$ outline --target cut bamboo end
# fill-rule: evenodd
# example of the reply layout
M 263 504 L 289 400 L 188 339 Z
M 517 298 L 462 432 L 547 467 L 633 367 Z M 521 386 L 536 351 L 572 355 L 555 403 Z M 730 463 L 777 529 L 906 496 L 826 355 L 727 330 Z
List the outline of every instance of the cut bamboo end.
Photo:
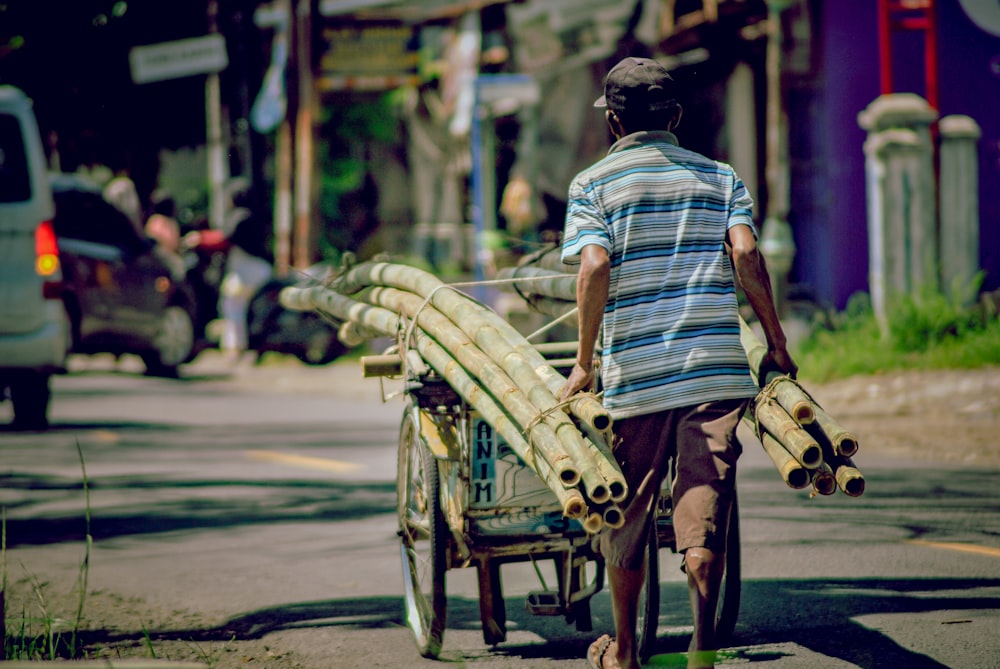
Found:
M 853 436 L 848 435 L 846 436 L 842 436 L 838 441 L 833 444 L 834 448 L 838 454 L 844 457 L 852 457 L 859 451 L 859 443 Z
M 812 476 L 812 481 L 814 492 L 821 495 L 828 496 L 836 492 L 838 485 L 835 477 L 827 465 L 815 470 Z
M 625 523 L 625 517 L 620 507 L 614 505 L 610 505 L 603 510 L 603 517 L 604 525 L 610 528 L 615 529 L 622 527 Z
M 624 481 L 609 481 L 609 489 L 611 501 L 615 503 L 621 503 L 627 497 L 628 489 Z
M 776 439 L 795 459 L 805 467 L 810 469 L 818 467 L 822 462 L 822 450 L 818 442 L 794 421 L 792 417 L 777 402 L 765 402 L 757 406 L 756 417 L 762 427 Z
M 558 475 L 562 484 L 567 487 L 572 487 L 577 485 L 580 481 L 581 477 L 579 471 L 570 467 L 563 467 L 558 470 Z
M 816 423 L 829 440 L 838 454 L 847 457 L 851 457 L 856 454 L 859 448 L 859 442 L 855 435 L 845 429 L 820 407 L 814 404 L 813 409 L 816 416 Z
M 807 469 L 800 467 L 792 467 L 786 471 L 780 472 L 784 480 L 788 486 L 794 489 L 802 489 L 807 487 L 810 483 L 810 476 Z
M 857 468 L 849 466 L 842 466 L 837 468 L 835 474 L 837 485 L 843 492 L 849 496 L 854 497 L 860 496 L 864 493 L 866 483 L 863 475 Z
M 577 398 L 574 398 L 570 404 L 570 411 L 582 421 L 591 426 L 598 432 L 603 432 L 610 428 L 612 421 L 610 415 L 602 404 L 593 397 L 585 395 Z
M 771 435 L 765 432 L 761 436 L 761 444 L 787 485 L 794 489 L 802 489 L 809 485 L 811 479 L 808 471 Z
M 798 456 L 804 467 L 815 467 L 822 463 L 822 450 L 818 443 L 814 442 L 809 444 L 804 444 L 798 452 Z
M 776 382 L 774 386 L 774 396 L 777 401 L 799 425 L 805 426 L 814 422 L 816 418 L 811 399 L 795 381 L 786 378 Z
M 811 406 L 808 402 L 799 402 L 792 406 L 790 413 L 794 420 L 801 425 L 807 425 L 813 423 L 815 419 Z
M 573 519 L 580 519 L 585 517 L 587 511 L 587 507 L 583 498 L 578 492 L 574 491 L 568 495 L 563 505 L 563 513 L 565 517 Z
M 590 534 L 595 534 L 600 531 L 604 524 L 603 516 L 599 513 L 594 512 L 587 515 L 587 517 L 583 520 L 582 524 L 585 531 Z
M 611 498 L 610 490 L 608 486 L 599 484 L 587 491 L 587 497 L 595 504 L 603 504 L 609 502 Z

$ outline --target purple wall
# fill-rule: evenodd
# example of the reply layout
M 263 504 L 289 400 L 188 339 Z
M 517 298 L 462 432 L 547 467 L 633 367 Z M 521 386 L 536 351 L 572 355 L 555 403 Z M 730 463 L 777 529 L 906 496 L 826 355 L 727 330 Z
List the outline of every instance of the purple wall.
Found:
M 805 286 L 821 304 L 843 308 L 851 294 L 868 290 L 867 217 L 863 145 L 867 135 L 857 124 L 857 115 L 879 95 L 879 61 L 876 2 L 872 0 L 838 0 L 818 3 L 818 71 L 816 80 L 789 93 L 792 198 L 790 218 L 798 250 L 791 280 Z M 941 115 L 968 114 L 983 128 L 980 152 L 981 267 L 986 271 L 985 288 L 1000 287 L 1000 201 L 987 196 L 1000 188 L 1000 39 L 975 27 L 955 1 L 941 1 L 939 5 L 939 59 Z M 913 34 L 894 40 L 896 71 L 894 79 L 897 91 L 924 94 L 923 42 Z
M 1000 190 L 1000 37 L 986 32 L 974 24 L 955 1 L 939 1 L 939 32 L 941 41 L 939 55 L 941 85 L 940 90 L 941 115 L 962 114 L 972 117 L 982 128 L 982 137 L 979 142 L 980 266 L 986 273 L 984 287 L 991 290 L 1000 287 L 1000 200 L 995 196 Z

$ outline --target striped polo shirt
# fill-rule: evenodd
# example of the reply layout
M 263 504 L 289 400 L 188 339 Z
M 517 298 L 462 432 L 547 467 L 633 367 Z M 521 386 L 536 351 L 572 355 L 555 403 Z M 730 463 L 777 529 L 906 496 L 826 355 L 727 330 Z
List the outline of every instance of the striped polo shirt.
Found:
M 566 263 L 579 264 L 582 248 L 593 243 L 606 248 L 611 260 L 609 299 L 603 315 L 601 376 L 604 388 L 604 404 L 615 419 L 718 400 L 753 397 L 757 392 L 741 342 L 737 296 L 731 264 L 724 246 L 728 228 L 747 224 L 755 233 L 750 195 L 731 167 L 678 146 L 672 132 L 635 132 L 614 143 L 606 157 L 578 174 L 570 185 L 562 257 Z

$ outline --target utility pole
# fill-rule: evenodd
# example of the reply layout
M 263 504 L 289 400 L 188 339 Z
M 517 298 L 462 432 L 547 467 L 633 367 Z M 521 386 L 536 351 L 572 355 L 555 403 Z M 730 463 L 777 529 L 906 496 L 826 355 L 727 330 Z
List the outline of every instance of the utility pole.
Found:
M 209 211 L 209 223 L 212 228 L 219 229 L 223 227 L 225 216 L 228 206 L 226 200 L 225 185 L 228 177 L 222 128 L 222 119 L 220 81 L 218 72 L 211 72 L 206 76 L 205 93 L 206 116 L 207 166 L 210 192 Z M 218 19 L 219 5 L 218 0 L 209 0 L 207 9 L 208 33 L 213 34 L 218 32 Z
M 288 273 L 291 263 L 292 213 L 293 148 L 291 115 L 297 95 L 287 95 L 290 108 L 283 116 L 277 130 L 276 145 L 276 174 L 275 178 L 274 227 L 275 246 L 274 257 L 276 274 L 283 277 Z M 290 42 L 287 46 L 289 65 L 283 65 L 285 74 L 291 71 L 297 60 L 294 37 L 296 30 L 293 20 L 291 0 L 280 0 L 279 5 L 287 22 L 282 29 L 283 34 L 276 35 L 275 39 L 286 39 Z
M 295 138 L 294 157 L 295 167 L 293 259 L 295 268 L 304 269 L 313 263 L 317 235 L 313 224 L 316 186 L 315 172 L 314 111 L 315 105 L 314 82 L 312 66 L 312 0 L 297 0 L 294 31 L 297 72 L 298 94 L 295 122 Z
M 794 259 L 795 247 L 792 231 L 787 219 L 790 208 L 789 184 L 788 131 L 782 93 L 782 12 L 790 6 L 794 0 L 767 0 L 769 16 L 768 21 L 768 38 L 766 58 L 767 92 L 766 117 L 766 157 L 765 174 L 768 192 L 766 214 L 759 245 L 768 267 L 775 301 L 780 316 L 784 313 L 787 301 L 787 275 Z

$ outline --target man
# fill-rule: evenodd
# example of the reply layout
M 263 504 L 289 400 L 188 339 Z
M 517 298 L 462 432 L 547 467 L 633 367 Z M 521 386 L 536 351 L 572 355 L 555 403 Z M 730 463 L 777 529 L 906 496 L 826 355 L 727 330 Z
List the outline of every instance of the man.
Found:
M 637 601 L 644 580 L 643 557 L 656 501 L 671 457 L 675 458 L 675 477 L 672 483 L 673 523 L 688 582 L 695 628 L 688 654 L 688 667 L 714 667 L 715 615 L 724 566 L 725 542 L 740 447 L 735 438 L 736 426 L 749 401 L 757 392 L 741 342 L 734 270 L 769 343 L 764 363 L 793 375 L 797 372 L 774 306 L 768 274 L 757 248 L 751 198 L 731 167 L 680 147 L 672 132 L 682 117 L 673 81 L 664 67 L 649 59 L 625 58 L 610 71 L 596 107 L 606 107 L 606 119 L 616 139 L 607 156 L 576 176 L 570 186 L 562 256 L 564 261 L 578 264 L 579 347 L 577 360 L 562 393 L 564 399 L 592 385 L 596 339 L 603 327 L 600 370 L 606 407 L 615 420 L 616 455 L 629 486 L 624 527 L 601 534 L 601 550 L 607 564 L 617 638 L 600 638 L 588 649 L 588 664 L 595 669 L 639 668 L 636 638 Z

